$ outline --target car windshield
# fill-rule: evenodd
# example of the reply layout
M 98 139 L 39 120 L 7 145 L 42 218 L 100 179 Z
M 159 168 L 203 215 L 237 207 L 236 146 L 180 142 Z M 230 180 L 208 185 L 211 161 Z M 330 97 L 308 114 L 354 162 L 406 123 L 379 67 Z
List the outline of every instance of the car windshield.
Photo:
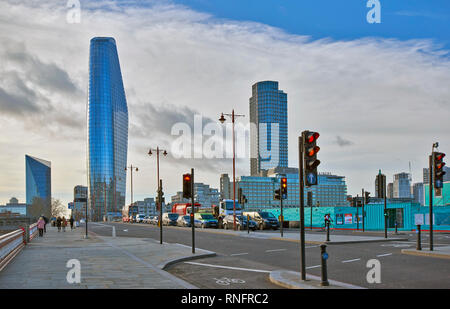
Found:
M 201 214 L 202 219 L 204 219 L 211 220 L 215 218 L 210 214 Z
M 266 219 L 271 218 L 275 218 L 275 217 L 272 213 L 266 212 L 261 212 L 260 214 L 262 218 Z
M 234 209 L 233 202 L 234 201 L 227 201 L 225 202 L 226 210 L 232 210 Z M 235 204 L 235 209 L 237 210 L 241 210 L 241 207 L 239 203 L 237 201 Z
M 168 214 L 168 217 L 173 220 L 178 218 L 179 215 L 174 213 L 170 213 L 172 214 Z
M 186 215 L 182 217 L 186 220 L 190 220 L 190 216 L 188 215 Z

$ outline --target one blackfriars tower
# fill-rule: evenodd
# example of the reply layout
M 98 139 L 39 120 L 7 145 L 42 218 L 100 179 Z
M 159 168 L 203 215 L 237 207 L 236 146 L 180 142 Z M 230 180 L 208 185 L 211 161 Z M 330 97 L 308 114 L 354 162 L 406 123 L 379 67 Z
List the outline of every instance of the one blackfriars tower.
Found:
M 90 42 L 89 75 L 89 91 L 87 107 L 88 143 L 87 160 L 89 200 L 88 202 L 93 220 L 102 220 L 104 215 L 113 212 L 120 212 L 125 205 L 127 152 L 128 140 L 128 111 L 116 45 L 114 38 L 108 37 L 94 37 Z

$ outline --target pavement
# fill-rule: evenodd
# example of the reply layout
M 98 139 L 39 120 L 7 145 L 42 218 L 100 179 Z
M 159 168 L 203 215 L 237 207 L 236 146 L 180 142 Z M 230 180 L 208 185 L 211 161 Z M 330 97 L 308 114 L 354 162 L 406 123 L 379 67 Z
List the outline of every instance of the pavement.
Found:
M 63 289 L 132 288 L 185 289 L 197 288 L 163 270 L 174 262 L 214 256 L 214 252 L 196 249 L 196 253 L 192 255 L 192 248 L 183 245 L 162 243 L 162 245 L 156 240 L 143 238 L 111 237 L 104 237 L 89 233 L 89 239 L 84 239 L 84 231 L 81 227 L 72 231 L 68 229 L 64 232 L 59 232 L 53 227 L 48 227 L 44 237 L 37 237 L 28 244 L 0 274 L 0 289 Z M 80 283 L 68 283 L 67 276 L 73 273 L 74 265 L 67 262 L 74 259 L 80 261 Z
M 421 250 L 413 249 L 402 249 L 402 254 L 431 257 L 437 258 L 450 259 L 450 246 L 434 246 L 433 251 L 430 251 L 428 246 L 428 251 L 425 247 Z

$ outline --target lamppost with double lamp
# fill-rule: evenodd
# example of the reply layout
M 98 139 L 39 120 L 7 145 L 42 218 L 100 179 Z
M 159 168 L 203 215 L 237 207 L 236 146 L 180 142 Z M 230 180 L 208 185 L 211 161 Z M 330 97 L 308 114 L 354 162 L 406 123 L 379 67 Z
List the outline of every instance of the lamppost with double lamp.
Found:
M 160 244 L 162 244 L 162 213 L 163 215 L 162 207 L 162 203 L 161 199 L 162 199 L 161 189 L 161 185 L 159 173 L 159 155 L 161 151 L 165 157 L 167 155 L 167 151 L 159 148 L 159 146 L 155 149 L 149 149 L 148 155 L 150 156 L 153 154 L 152 151 L 155 151 L 157 155 L 157 178 L 158 192 L 157 190 L 158 198 L 158 202 L 160 210 L 159 218 L 160 234 Z
M 221 113 L 221 118 L 220 116 L 219 121 L 223 124 L 225 121 L 225 117 L 223 116 L 227 116 L 231 117 L 232 123 L 232 135 L 233 155 L 233 229 L 236 230 L 236 216 L 235 211 L 236 205 L 235 207 L 236 200 L 235 179 L 235 118 L 238 117 L 243 117 L 246 115 L 239 114 L 235 114 L 234 109 L 233 109 L 231 114 Z
M 133 170 L 138 171 L 138 167 L 131 165 L 129 167 L 125 167 L 125 171 L 127 171 L 127 169 L 130 169 L 131 173 L 131 200 L 130 207 L 132 207 L 133 201 Z M 129 216 L 129 223 L 132 223 L 132 220 Z

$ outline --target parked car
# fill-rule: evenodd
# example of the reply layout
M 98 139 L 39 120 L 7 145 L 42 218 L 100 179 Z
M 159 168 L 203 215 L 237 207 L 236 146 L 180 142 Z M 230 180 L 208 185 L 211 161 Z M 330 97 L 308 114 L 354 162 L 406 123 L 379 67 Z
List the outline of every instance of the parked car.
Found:
M 243 230 L 247 229 L 247 217 L 245 216 L 240 215 L 236 215 L 236 226 L 238 230 Z M 234 225 L 234 216 L 232 215 L 228 215 L 224 217 L 223 222 L 224 229 L 233 229 Z M 249 220 L 249 229 L 254 230 L 258 229 L 257 228 L 257 224 L 254 220 Z
M 164 213 L 162 217 L 162 224 L 165 225 L 169 225 L 176 226 L 177 224 L 177 220 L 179 216 L 179 214 L 175 213 Z
M 156 225 L 158 224 L 159 216 L 153 216 L 152 218 L 151 216 L 150 223 L 151 224 Z
M 183 227 L 191 227 L 190 217 L 189 215 L 185 215 L 183 216 L 179 216 L 177 220 L 177 225 Z
M 202 221 L 197 219 L 194 219 L 194 227 L 202 227 Z
M 265 229 L 272 229 L 276 230 L 279 228 L 280 224 L 278 220 L 272 213 L 265 211 L 256 211 L 254 212 L 244 212 L 244 216 L 245 218 L 248 214 L 250 216 L 251 220 L 255 221 L 257 224 L 258 229 L 262 230 Z
M 213 215 L 209 213 L 195 213 L 195 219 L 200 220 L 201 222 L 201 227 L 204 228 L 216 228 L 218 227 L 218 223 L 217 219 L 215 219 Z

